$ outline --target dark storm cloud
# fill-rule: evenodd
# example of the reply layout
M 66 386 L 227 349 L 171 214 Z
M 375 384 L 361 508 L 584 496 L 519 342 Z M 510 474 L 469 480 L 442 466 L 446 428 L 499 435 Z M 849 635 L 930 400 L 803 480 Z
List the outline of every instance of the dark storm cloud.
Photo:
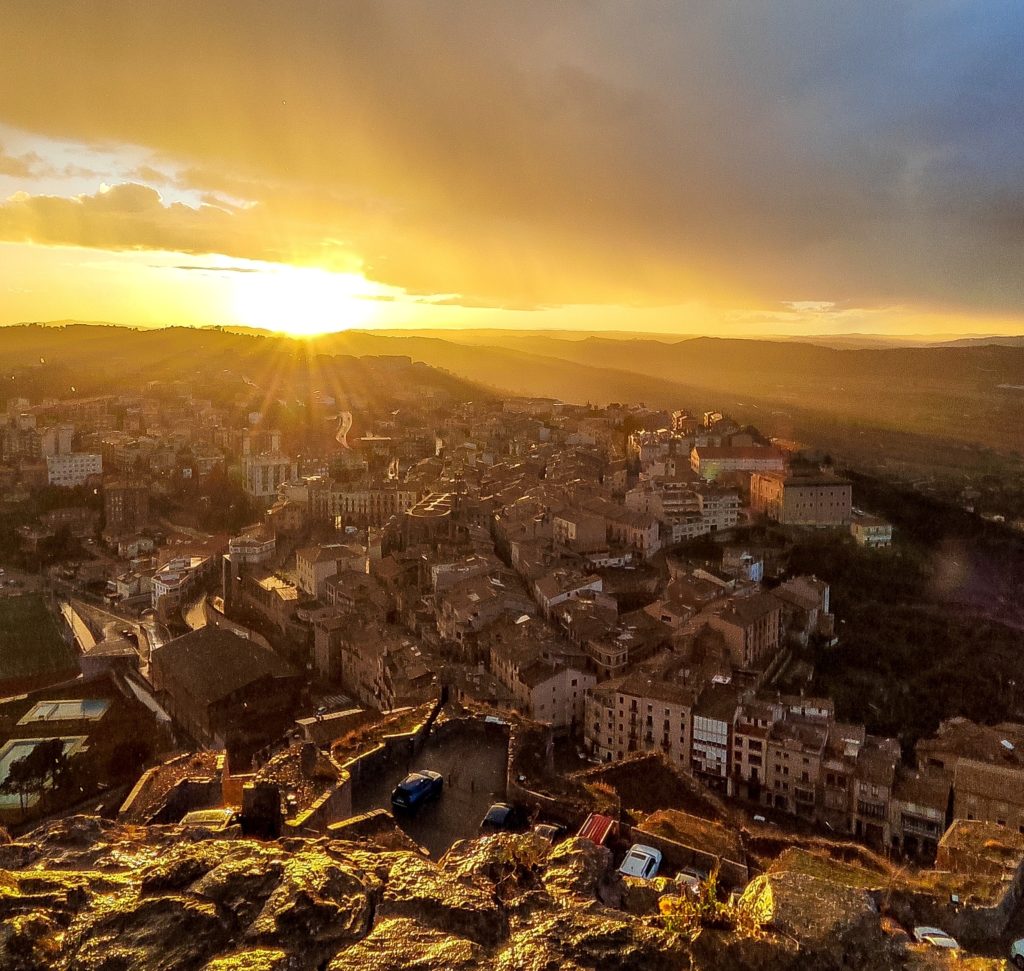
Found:
M 223 252 L 264 258 L 269 249 L 306 261 L 354 251 L 376 279 L 420 293 L 456 293 L 489 306 L 615 301 L 654 304 L 690 300 L 751 305 L 788 300 L 826 300 L 859 307 L 891 303 L 1019 311 L 1024 303 L 1021 279 L 1024 154 L 1024 6 L 1010 2 L 714 3 L 217 3 L 153 0 L 143 4 L 15 2 L 5 4 L 7 26 L 19 40 L 0 61 L 0 121 L 50 136 L 145 147 L 199 190 L 260 204 L 261 219 L 225 209 Z

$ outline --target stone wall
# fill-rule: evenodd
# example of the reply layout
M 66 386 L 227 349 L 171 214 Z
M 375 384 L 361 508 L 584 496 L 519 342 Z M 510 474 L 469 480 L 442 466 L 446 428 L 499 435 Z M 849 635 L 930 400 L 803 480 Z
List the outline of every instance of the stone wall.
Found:
M 118 816 L 122 819 L 132 812 L 136 806 L 146 802 L 151 792 L 157 775 L 162 767 L 156 766 L 145 771 L 140 777 L 118 810 Z
M 723 859 L 712 853 L 704 851 L 647 831 L 641 826 L 632 828 L 629 835 L 633 842 L 648 845 L 660 851 L 666 864 L 676 868 L 693 867 L 704 873 L 710 873 L 716 865 L 720 866 L 719 877 L 719 885 L 729 889 L 739 889 L 746 885 L 750 877 L 748 868 L 744 862 Z
M 384 735 L 376 746 L 339 766 L 341 775 L 337 784 L 296 817 L 285 822 L 285 832 L 293 835 L 299 833 L 327 833 L 329 824 L 352 816 L 353 788 L 359 785 L 362 779 L 375 775 L 388 765 L 409 760 L 422 749 L 441 707 L 439 700 L 418 724 L 406 732 Z
M 883 911 L 907 926 L 924 925 L 940 927 L 964 945 L 983 945 L 1003 935 L 1024 894 L 1024 864 L 1004 880 L 997 882 L 992 899 L 988 901 L 961 900 L 954 902 L 951 895 L 900 887 L 887 891 L 878 891 L 875 895 Z
M 293 819 L 285 820 L 284 829 L 286 835 L 317 833 L 326 834 L 331 823 L 339 819 L 344 819 L 352 816 L 352 777 L 343 770 L 341 778 L 337 784 L 322 795 L 310 806 Z

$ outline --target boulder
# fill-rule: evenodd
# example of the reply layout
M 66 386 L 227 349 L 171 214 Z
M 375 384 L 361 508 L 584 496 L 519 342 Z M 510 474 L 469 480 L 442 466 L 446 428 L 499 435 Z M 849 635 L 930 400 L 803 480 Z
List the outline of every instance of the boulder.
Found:
M 505 915 L 493 895 L 459 879 L 430 862 L 409 854 L 399 858 L 392 867 L 378 907 L 378 917 L 407 917 L 431 927 L 486 945 L 495 944 L 507 934 Z
M 609 891 L 615 882 L 612 866 L 612 855 L 610 850 L 585 839 L 572 838 L 552 848 L 547 858 L 542 879 L 544 888 L 555 898 L 604 899 L 610 895 Z
M 300 966 L 294 957 L 279 949 L 256 948 L 226 955 L 213 959 L 204 967 L 203 971 L 287 971 Z
M 367 882 L 354 870 L 313 849 L 292 854 L 284 858 L 279 880 L 245 934 L 246 940 L 263 945 L 286 947 L 290 949 L 319 948 L 329 945 L 336 948 L 359 939 L 369 932 L 372 919 L 372 908 L 369 893 L 377 889 L 376 885 Z
M 68 930 L 64 942 L 69 968 L 75 971 L 132 971 L 144 968 L 148 971 L 191 971 L 202 968 L 208 959 L 230 943 L 230 930 L 211 903 L 174 896 L 138 897 L 121 896 L 99 898 Z
M 355 945 L 338 954 L 328 967 L 328 971 L 481 971 L 493 967 L 484 950 L 476 943 L 463 937 L 428 927 L 411 918 L 388 918 L 378 922 L 370 935 Z
M 0 924 L 0 966 L 7 971 L 42 971 L 53 967 L 59 957 L 64 930 L 44 912 L 12 916 Z
M 497 971 L 603 971 L 614 968 L 618 971 L 687 971 L 691 966 L 687 942 L 667 932 L 653 929 L 610 911 L 603 914 L 562 909 L 516 928 L 495 962 Z

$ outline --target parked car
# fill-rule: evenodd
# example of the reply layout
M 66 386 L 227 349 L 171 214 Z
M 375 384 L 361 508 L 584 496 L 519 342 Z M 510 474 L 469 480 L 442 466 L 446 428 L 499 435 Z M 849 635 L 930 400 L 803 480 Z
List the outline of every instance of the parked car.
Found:
M 533 832 L 552 845 L 564 837 L 566 833 L 565 827 L 560 825 L 545 823 L 534 825 Z
M 181 819 L 181 825 L 190 828 L 200 828 L 215 832 L 225 832 L 236 826 L 240 826 L 240 815 L 236 810 L 228 808 L 213 808 L 215 809 L 196 810 L 188 813 Z
M 427 801 L 440 797 L 443 789 L 443 776 L 436 771 L 424 769 L 408 774 L 391 793 L 391 803 L 394 810 L 414 812 L 422 806 Z
M 634 844 L 627 853 L 625 858 L 617 870 L 621 875 L 650 879 L 657 875 L 662 859 L 662 855 L 660 851 L 652 847 L 641 844 Z
M 488 810 L 480 824 L 480 831 L 509 831 L 513 832 L 525 830 L 529 822 L 529 817 L 525 807 L 504 803 L 495 803 Z
M 939 948 L 950 950 L 959 950 L 959 943 L 946 932 L 938 928 L 926 926 L 918 926 L 913 929 L 913 937 L 915 941 Z
M 1024 969 L 1024 937 L 1014 941 L 1010 950 L 1010 959 L 1016 968 L 1020 969 Z
M 701 884 L 707 879 L 707 875 L 692 867 L 684 867 L 679 870 L 675 878 L 676 882 L 680 887 L 685 889 L 694 894 L 699 892 Z

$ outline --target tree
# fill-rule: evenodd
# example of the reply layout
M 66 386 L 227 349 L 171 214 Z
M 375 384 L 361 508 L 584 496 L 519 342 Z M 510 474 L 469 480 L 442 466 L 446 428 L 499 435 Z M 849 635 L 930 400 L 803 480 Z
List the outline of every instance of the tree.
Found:
M 0 785 L 0 793 L 7 795 L 18 794 L 20 810 L 23 817 L 26 811 L 26 799 L 29 793 L 34 790 L 34 782 L 30 779 L 26 756 L 11 763 L 8 768 L 8 774 Z
M 14 761 L 9 767 L 8 775 L 0 789 L 7 793 L 18 793 L 22 814 L 25 814 L 27 796 L 34 793 L 41 796 L 48 784 L 56 788 L 60 786 L 67 773 L 68 761 L 64 748 L 64 741 L 58 738 L 40 740 L 23 758 Z

